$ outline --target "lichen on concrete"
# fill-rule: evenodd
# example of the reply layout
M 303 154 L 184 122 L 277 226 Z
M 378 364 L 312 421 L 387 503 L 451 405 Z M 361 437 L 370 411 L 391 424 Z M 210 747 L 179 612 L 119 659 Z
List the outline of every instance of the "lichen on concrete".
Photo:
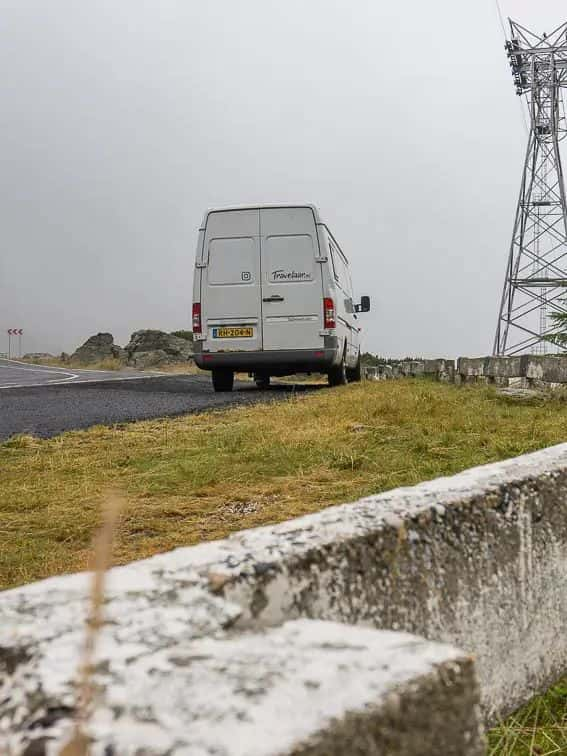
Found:
M 21 734 L 32 732 L 48 736 L 60 720 L 73 716 L 76 699 L 75 687 L 84 642 L 90 578 L 86 573 L 54 578 L 0 594 L 0 753 L 4 753 L 1 743 L 19 743 Z M 105 624 L 99 639 L 98 671 L 102 678 L 115 679 L 138 658 L 202 636 L 212 636 L 231 626 L 241 613 L 239 608 L 203 589 L 197 575 L 190 570 L 182 569 L 173 574 L 163 567 L 153 567 L 147 560 L 112 570 L 109 575 L 104 612 Z
M 471 660 L 457 650 L 407 635 L 303 620 L 265 632 L 217 637 L 181 638 L 174 631 L 168 644 L 149 642 L 125 655 L 120 644 L 107 642 L 101 651 L 96 679 L 100 692 L 94 716 L 86 728 L 93 756 L 109 754 L 160 754 L 206 756 L 257 756 L 367 754 L 422 756 L 437 754 L 479 756 L 483 753 L 478 706 L 478 692 Z M 61 715 L 28 722 L 0 741 L 15 754 L 42 738 L 48 754 L 55 754 L 68 739 L 73 725 L 63 692 L 50 690 L 53 705 Z M 63 656 L 59 661 L 58 678 L 70 688 L 74 670 L 73 660 Z M 41 681 L 50 687 L 50 677 L 44 669 Z

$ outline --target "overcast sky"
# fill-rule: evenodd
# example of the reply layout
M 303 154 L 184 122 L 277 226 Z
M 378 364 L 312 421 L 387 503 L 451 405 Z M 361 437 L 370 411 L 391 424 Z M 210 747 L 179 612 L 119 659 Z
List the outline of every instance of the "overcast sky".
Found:
M 525 146 L 526 136 L 505 53 L 494 0 L 285 0 L 0 0 L 0 221 L 0 351 L 6 348 L 6 327 L 25 328 L 24 351 L 68 351 L 96 331 L 111 331 L 122 345 L 134 329 L 151 327 L 169 330 L 189 327 L 194 248 L 203 211 L 210 206 L 256 202 L 315 202 L 350 259 L 356 293 L 371 295 L 374 310 L 364 317 L 364 348 L 391 356 L 485 354 L 491 349 Z M 567 18 L 565 4 L 555 0 L 501 0 L 503 13 L 538 31 L 548 31 Z

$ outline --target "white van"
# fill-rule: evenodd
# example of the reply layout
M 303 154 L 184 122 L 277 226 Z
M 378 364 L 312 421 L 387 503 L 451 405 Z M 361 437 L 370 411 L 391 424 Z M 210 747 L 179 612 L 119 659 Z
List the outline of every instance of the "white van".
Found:
M 348 261 L 314 205 L 262 205 L 208 210 L 205 215 L 199 233 L 196 256 L 193 303 L 193 325 L 195 360 L 199 367 L 212 370 L 213 387 L 217 391 L 232 391 L 235 370 L 251 373 L 260 387 L 267 387 L 271 377 L 298 373 L 325 372 L 332 386 L 360 380 L 360 330 L 356 313 L 370 310 L 369 297 L 362 297 L 360 304 L 354 304 Z

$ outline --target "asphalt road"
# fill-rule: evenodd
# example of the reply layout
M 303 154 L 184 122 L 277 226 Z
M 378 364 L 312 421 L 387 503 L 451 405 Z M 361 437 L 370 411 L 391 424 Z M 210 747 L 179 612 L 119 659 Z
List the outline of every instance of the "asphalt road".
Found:
M 38 368 L 34 372 L 21 365 L 10 365 L 5 361 L 0 361 L 0 442 L 18 434 L 28 434 L 48 438 L 68 430 L 85 428 L 99 424 L 106 425 L 167 416 L 172 416 L 238 404 L 271 401 L 288 397 L 294 392 L 316 391 L 318 387 L 303 385 L 276 385 L 267 390 L 258 390 L 253 383 L 235 382 L 235 391 L 228 393 L 214 393 L 209 376 L 158 375 L 152 376 L 128 373 L 103 373 L 92 371 L 68 371 L 55 369 L 40 373 Z
M 109 380 L 140 379 L 140 372 L 135 370 L 107 371 L 64 368 L 30 364 L 14 360 L 0 359 L 0 389 L 10 389 L 19 387 L 32 386 L 60 385 L 70 383 L 78 383 Z

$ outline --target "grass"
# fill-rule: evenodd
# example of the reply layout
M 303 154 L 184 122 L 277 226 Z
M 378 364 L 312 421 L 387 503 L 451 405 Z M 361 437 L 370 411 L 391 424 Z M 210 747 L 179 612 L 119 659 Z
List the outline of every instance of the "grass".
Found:
M 488 732 L 488 756 L 549 756 L 567 753 L 567 679 L 550 688 L 545 695 L 535 697 L 530 703 L 510 717 L 498 727 Z
M 408 485 L 559 442 L 566 437 L 567 406 L 550 401 L 526 405 L 502 400 L 490 388 L 451 386 L 416 380 L 359 384 L 333 390 L 325 390 L 270 406 L 245 406 L 224 411 L 68 433 L 48 441 L 19 436 L 0 446 L 0 589 L 58 573 L 85 568 L 92 532 L 97 524 L 100 491 L 111 484 L 124 490 L 129 501 L 117 539 L 117 560 L 121 563 L 179 546 L 226 536 L 230 531 L 276 522 L 375 492 Z
M 272 523 L 398 486 L 413 484 L 564 441 L 567 435 L 567 404 L 562 397 L 523 402 L 500 398 L 492 388 L 480 386 L 458 387 L 421 380 L 364 383 L 317 392 L 271 405 L 244 406 L 224 411 L 68 433 L 48 441 L 20 435 L 0 445 L 0 588 L 6 588 L 54 574 L 82 569 L 88 565 L 92 535 L 99 522 L 101 492 L 112 486 L 125 492 L 127 501 L 116 536 L 115 563 L 122 563 L 179 546 L 222 537 L 238 529 Z M 558 685 L 490 733 L 490 753 L 494 756 L 567 753 L 566 685 Z

